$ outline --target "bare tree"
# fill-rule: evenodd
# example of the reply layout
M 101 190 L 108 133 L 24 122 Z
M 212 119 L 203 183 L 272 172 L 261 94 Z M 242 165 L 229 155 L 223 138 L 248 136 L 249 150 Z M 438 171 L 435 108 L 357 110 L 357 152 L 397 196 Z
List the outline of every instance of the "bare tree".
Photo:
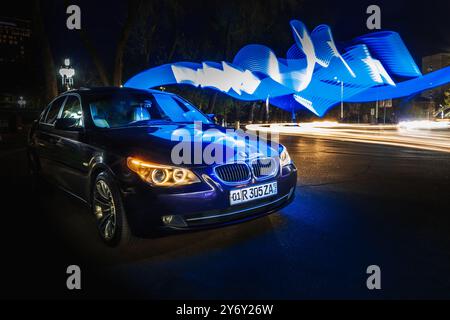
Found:
M 58 87 L 57 83 L 56 70 L 52 53 L 46 31 L 44 26 L 40 0 L 35 0 L 33 4 L 33 21 L 35 34 L 41 50 L 42 59 L 43 63 L 44 74 L 45 88 L 45 98 L 47 102 L 51 100 L 58 95 Z
M 95 46 L 85 28 L 84 28 L 79 31 L 81 39 L 86 49 L 89 53 L 96 68 L 100 79 L 103 85 L 107 86 L 112 84 L 116 86 L 122 85 L 123 77 L 123 63 L 126 46 L 130 36 L 132 28 L 138 17 L 139 10 L 143 0 L 128 0 L 128 8 L 125 22 L 120 32 L 115 52 L 114 67 L 112 74 L 112 77 L 108 76 L 108 72 L 104 65 L 100 56 Z M 68 0 L 64 0 L 66 5 L 70 4 Z
M 141 5 L 141 0 L 128 0 L 128 12 L 126 20 L 124 25 L 121 31 L 119 39 L 116 50 L 114 69 L 113 76 L 113 85 L 118 86 L 122 85 L 123 71 L 123 59 L 125 50 L 132 28 L 138 17 L 139 9 Z
M 107 86 L 111 85 L 108 73 L 96 48 L 90 38 L 88 33 L 87 33 L 85 28 L 82 28 L 79 32 L 80 37 L 94 64 L 98 73 L 99 78 L 103 86 Z M 65 7 L 67 7 L 72 3 L 68 0 L 64 0 Z
M 245 1 L 231 0 L 226 3 L 221 4 L 223 7 L 215 18 L 215 27 L 222 36 L 222 58 L 226 61 L 231 61 L 238 50 L 249 43 L 261 42 L 268 45 L 267 41 L 274 43 L 281 42 L 280 35 L 285 36 L 288 32 L 280 32 L 275 28 L 287 28 L 287 26 L 281 26 L 274 17 L 287 15 L 298 9 L 302 5 L 303 1 L 299 0 L 281 0 L 276 2 L 254 1 Z M 217 93 L 210 97 L 209 109 L 210 113 L 214 113 L 215 106 L 217 99 Z
M 450 106 L 450 88 L 447 88 L 449 89 L 445 90 L 444 94 L 442 95 L 444 95 L 443 102 L 445 106 Z
M 110 85 L 110 81 L 108 75 L 108 73 L 97 50 L 95 46 L 90 39 L 88 35 L 85 31 L 85 29 L 81 29 L 80 32 L 80 36 L 85 46 L 85 47 L 89 53 L 96 68 L 99 76 L 100 80 L 104 86 L 108 86 Z

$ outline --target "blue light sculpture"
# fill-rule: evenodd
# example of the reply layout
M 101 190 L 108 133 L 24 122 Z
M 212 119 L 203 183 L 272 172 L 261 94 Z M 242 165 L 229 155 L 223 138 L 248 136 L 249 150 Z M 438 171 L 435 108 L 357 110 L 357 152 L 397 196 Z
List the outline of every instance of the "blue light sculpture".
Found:
M 176 84 L 188 84 L 198 87 L 218 90 L 236 99 L 247 101 L 265 101 L 270 98 L 270 103 L 288 111 L 295 111 L 301 108 L 306 108 L 318 116 L 322 116 L 332 107 L 340 102 L 365 102 L 409 96 L 450 82 L 450 67 L 423 76 L 397 32 L 376 32 L 355 39 L 340 50 L 336 46 L 330 28 L 325 25 L 319 26 L 310 34 L 302 22 L 295 20 L 291 22 L 295 44 L 288 50 L 286 59 L 278 58 L 270 48 L 260 45 L 248 45 L 240 50 L 232 63 L 224 62 L 205 62 L 201 63 L 181 62 L 163 65 L 143 72 L 130 79 L 124 86 L 145 89 Z

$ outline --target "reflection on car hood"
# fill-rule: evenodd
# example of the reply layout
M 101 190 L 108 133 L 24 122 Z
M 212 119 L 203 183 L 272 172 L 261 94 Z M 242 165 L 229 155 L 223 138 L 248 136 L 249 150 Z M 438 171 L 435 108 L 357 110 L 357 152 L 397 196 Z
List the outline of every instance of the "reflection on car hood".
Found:
M 223 128 L 215 125 L 203 125 L 203 128 L 193 124 L 168 124 L 142 127 L 134 127 L 102 130 L 96 141 L 97 145 L 124 157 L 132 156 L 155 163 L 180 165 L 179 160 L 172 158 L 172 152 L 176 156 L 181 155 L 185 161 L 183 165 L 189 167 L 210 164 L 202 156 L 203 154 L 210 155 L 222 162 L 242 161 L 255 157 L 278 156 L 278 145 L 274 143 L 269 144 L 264 140 L 258 141 L 254 135 L 245 135 L 248 139 L 244 139 L 244 132 L 227 131 Z M 179 153 L 181 140 L 183 143 L 184 150 Z M 222 150 L 223 156 L 219 154 L 217 150 Z

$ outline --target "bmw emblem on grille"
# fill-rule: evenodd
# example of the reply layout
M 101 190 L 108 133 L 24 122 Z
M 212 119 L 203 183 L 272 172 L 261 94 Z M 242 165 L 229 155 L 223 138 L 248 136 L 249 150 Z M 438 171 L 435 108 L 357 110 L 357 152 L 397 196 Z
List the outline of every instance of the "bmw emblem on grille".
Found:
M 246 159 L 250 157 L 249 156 L 246 152 L 239 152 L 239 156 L 242 158 Z

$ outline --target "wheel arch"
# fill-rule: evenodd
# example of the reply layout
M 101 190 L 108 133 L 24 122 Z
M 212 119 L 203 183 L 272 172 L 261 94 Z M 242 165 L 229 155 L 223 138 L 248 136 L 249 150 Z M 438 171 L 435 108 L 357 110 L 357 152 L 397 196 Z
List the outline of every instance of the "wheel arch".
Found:
M 86 193 L 88 196 L 88 202 L 89 206 L 91 206 L 93 185 L 94 185 L 96 179 L 101 173 L 106 172 L 110 175 L 115 179 L 115 175 L 116 176 L 109 166 L 103 163 L 99 162 L 94 165 L 91 170 L 89 176 L 87 188 Z

